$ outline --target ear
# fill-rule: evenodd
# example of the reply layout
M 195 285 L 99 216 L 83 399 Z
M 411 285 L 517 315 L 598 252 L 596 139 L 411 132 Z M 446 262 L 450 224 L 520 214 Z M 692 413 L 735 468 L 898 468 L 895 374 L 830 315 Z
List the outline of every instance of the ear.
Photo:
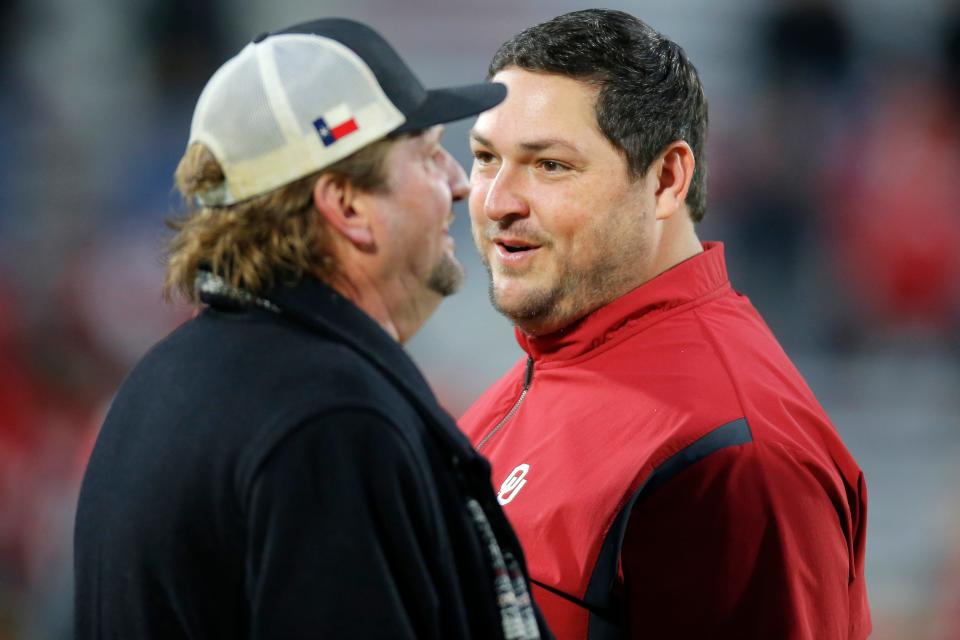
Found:
M 361 195 L 346 178 L 324 173 L 317 180 L 313 189 L 313 203 L 320 216 L 326 220 L 329 225 L 354 246 L 365 252 L 375 249 L 376 245 L 369 214 L 366 207 L 360 205 Z
M 691 148 L 685 141 L 675 141 L 670 143 L 654 164 L 656 171 L 656 182 L 655 187 L 656 207 L 655 214 L 657 220 L 665 220 L 684 207 L 687 194 L 692 180 L 695 167 L 695 158 Z

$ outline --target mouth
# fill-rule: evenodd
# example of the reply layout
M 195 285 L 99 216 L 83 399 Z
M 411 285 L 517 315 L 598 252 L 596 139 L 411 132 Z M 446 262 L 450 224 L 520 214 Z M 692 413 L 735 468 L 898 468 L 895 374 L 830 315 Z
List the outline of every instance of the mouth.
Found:
M 518 262 L 534 254 L 540 249 L 540 245 L 533 244 L 524 240 L 508 238 L 496 238 L 494 244 L 498 255 L 502 261 L 511 262 Z

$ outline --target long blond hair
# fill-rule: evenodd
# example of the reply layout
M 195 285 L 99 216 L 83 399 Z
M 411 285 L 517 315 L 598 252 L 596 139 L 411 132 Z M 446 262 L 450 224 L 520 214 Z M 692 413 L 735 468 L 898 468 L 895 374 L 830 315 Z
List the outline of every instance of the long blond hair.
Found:
M 394 140 L 384 139 L 371 144 L 333 165 L 267 193 L 232 205 L 219 207 L 200 206 L 195 203 L 196 196 L 222 185 L 225 177 L 220 164 L 206 146 L 196 143 L 189 146 L 175 171 L 175 185 L 188 206 L 187 216 L 167 223 L 176 232 L 168 246 L 164 295 L 169 299 L 178 293 L 190 302 L 199 302 L 194 284 L 199 268 L 209 269 L 235 287 L 240 287 L 258 296 L 281 282 L 296 282 L 309 273 L 328 281 L 337 271 L 336 257 L 332 254 L 328 227 L 320 220 L 313 203 L 313 187 L 321 174 L 329 173 L 360 190 L 369 192 L 385 189 L 387 184 L 386 156 Z

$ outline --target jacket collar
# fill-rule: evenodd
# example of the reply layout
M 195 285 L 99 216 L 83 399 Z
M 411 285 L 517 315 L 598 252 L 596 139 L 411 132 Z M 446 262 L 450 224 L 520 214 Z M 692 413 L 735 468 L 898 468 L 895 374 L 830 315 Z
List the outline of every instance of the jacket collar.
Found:
M 529 356 L 539 363 L 559 362 L 577 358 L 629 335 L 634 334 L 653 323 L 666 312 L 684 306 L 696 304 L 707 296 L 729 288 L 722 242 L 703 243 L 704 251 L 684 261 L 572 324 L 552 334 L 532 337 L 515 328 L 516 339 Z
M 374 320 L 352 302 L 326 283 L 311 277 L 307 277 L 293 285 L 276 287 L 265 298 L 276 305 L 282 312 L 302 321 L 307 321 L 310 326 L 327 331 L 367 358 L 373 358 L 397 373 L 413 387 L 428 389 L 427 383 L 401 345 Z
M 432 422 L 437 428 L 433 430 L 464 458 L 472 457 L 473 451 L 464 435 L 459 431 L 449 414 L 441 408 L 423 375 L 402 346 L 366 313 L 330 286 L 312 277 L 307 277 L 295 285 L 278 287 L 265 296 L 266 300 L 275 305 L 281 315 L 294 320 L 307 327 L 343 343 L 371 363 L 398 387 L 417 407 L 425 421 Z

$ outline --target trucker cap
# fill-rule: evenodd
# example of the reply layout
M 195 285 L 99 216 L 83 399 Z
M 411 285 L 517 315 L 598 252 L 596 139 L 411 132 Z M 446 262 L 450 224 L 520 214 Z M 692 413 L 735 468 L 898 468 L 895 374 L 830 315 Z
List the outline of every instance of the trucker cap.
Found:
M 265 193 L 331 165 L 386 135 L 421 129 L 475 115 L 500 103 L 507 93 L 502 84 L 482 83 L 452 88 L 427 90 L 384 38 L 368 26 L 348 19 L 331 18 L 302 23 L 279 31 L 260 35 L 215 72 L 202 91 L 194 112 L 188 144 L 203 143 L 219 162 L 226 178 L 221 186 L 197 196 L 203 206 L 225 206 Z

